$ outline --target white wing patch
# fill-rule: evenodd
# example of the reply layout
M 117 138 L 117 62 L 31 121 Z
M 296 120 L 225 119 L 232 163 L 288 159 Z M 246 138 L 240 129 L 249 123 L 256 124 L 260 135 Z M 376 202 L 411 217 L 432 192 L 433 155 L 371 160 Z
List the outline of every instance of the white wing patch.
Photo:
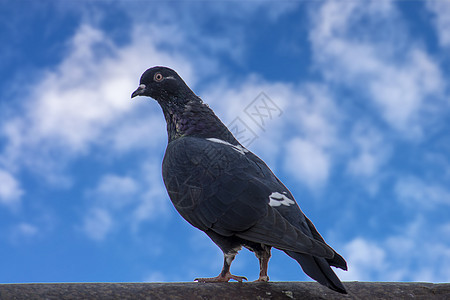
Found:
M 295 201 L 294 201 L 290 199 L 285 195 L 278 192 L 273 192 L 269 197 L 270 200 L 269 205 L 273 207 L 277 207 L 281 205 L 290 206 L 291 204 L 295 204 Z
M 220 139 L 214 138 L 207 138 L 207 140 L 218 143 L 224 144 L 229 146 L 233 148 L 233 150 L 234 150 L 242 154 L 243 155 L 249 151 L 241 145 L 234 145 L 228 142 L 224 141 Z

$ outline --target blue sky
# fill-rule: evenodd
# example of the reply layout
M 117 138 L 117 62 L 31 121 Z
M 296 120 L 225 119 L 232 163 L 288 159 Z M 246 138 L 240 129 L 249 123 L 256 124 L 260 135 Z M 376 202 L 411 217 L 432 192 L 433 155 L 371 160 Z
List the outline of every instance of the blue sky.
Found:
M 450 110 L 448 78 L 450 74 L 450 1 L 250 1 L 243 4 L 237 1 L 171 1 L 164 3 L 152 1 L 1 1 L 0 10 L 0 230 L 0 282 L 171 281 L 191 281 L 196 277 L 217 276 L 222 264 L 222 253 L 205 235 L 185 222 L 174 210 L 163 187 L 160 168 L 166 144 L 165 122 L 156 101 L 143 98 L 129 99 L 143 71 L 154 64 L 174 68 L 226 124 L 238 124 L 252 130 L 254 139 L 248 147 L 265 161 L 293 193 L 302 208 L 330 244 L 348 260 L 349 272 L 337 272 L 342 280 L 450 282 Z M 275 249 L 268 269 L 271 280 L 308 280 L 297 263 Z M 255 280 L 258 276 L 258 263 L 254 255 L 243 249 L 232 265 L 232 272 Z M 250 112 L 264 101 L 276 105 L 277 111 L 261 124 Z

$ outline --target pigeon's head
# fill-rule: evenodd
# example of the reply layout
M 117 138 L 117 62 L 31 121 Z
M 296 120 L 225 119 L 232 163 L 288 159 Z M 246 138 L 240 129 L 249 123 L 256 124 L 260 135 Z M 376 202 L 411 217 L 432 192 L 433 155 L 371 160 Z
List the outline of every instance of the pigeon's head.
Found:
M 156 66 L 148 69 L 141 75 L 139 87 L 132 93 L 131 98 L 138 96 L 147 96 L 157 100 L 160 104 L 164 104 L 164 102 L 181 102 L 188 101 L 194 94 L 178 74 L 172 69 L 166 67 Z

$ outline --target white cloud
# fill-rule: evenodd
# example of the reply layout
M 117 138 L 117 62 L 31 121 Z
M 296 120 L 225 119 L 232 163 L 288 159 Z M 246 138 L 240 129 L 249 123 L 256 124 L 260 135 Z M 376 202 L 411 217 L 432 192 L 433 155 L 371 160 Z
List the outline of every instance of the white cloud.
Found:
M 369 281 L 411 281 L 434 282 L 448 282 L 450 278 L 450 272 L 448 268 L 450 261 L 450 244 L 448 239 L 444 238 L 448 232 L 449 224 L 433 224 L 420 216 L 397 230 L 397 234 L 393 233 L 378 239 L 374 239 L 358 237 L 347 243 L 343 248 L 342 255 L 346 258 L 349 268 L 348 272 L 336 270 L 340 278 L 344 280 Z
M 13 206 L 18 204 L 24 192 L 20 186 L 20 184 L 11 174 L 4 170 L 0 169 L 0 203 L 9 206 Z
M 360 92 L 361 102 L 366 97 L 373 101 L 384 119 L 394 128 L 409 137 L 420 137 L 427 120 L 426 116 L 433 106 L 432 101 L 438 101 L 444 90 L 445 83 L 438 65 L 419 45 L 411 42 L 405 43 L 409 36 L 407 31 L 400 20 L 392 3 L 388 1 L 371 1 L 367 3 L 351 2 L 339 3 L 327 0 L 321 7 L 318 13 L 312 14 L 313 26 L 310 32 L 310 38 L 313 48 L 313 57 L 318 67 L 328 80 L 345 84 Z M 389 35 L 380 34 L 389 31 Z
M 28 92 L 20 95 L 20 104 L 3 119 L 0 126 L 0 134 L 4 146 L 0 155 L 0 165 L 17 172 L 24 169 L 58 188 L 70 187 L 73 175 L 66 171 L 73 159 L 93 154 L 92 158 L 120 156 L 125 152 L 137 149 L 150 152 L 162 148 L 166 141 L 164 119 L 156 102 L 143 98 L 131 100 L 131 92 L 137 87 L 140 76 L 145 69 L 154 65 L 167 65 L 176 69 L 188 83 L 193 81 L 190 65 L 183 56 L 158 50 L 159 42 L 168 34 L 173 34 L 175 29 L 161 26 L 156 29 L 154 25 L 143 24 L 133 27 L 129 43 L 119 46 L 104 32 L 92 26 L 83 24 L 67 44 L 67 54 L 57 66 L 42 72 L 40 77 L 30 78 L 23 90 Z M 129 176 L 108 174 L 99 180 L 98 185 L 87 190 L 84 197 L 92 199 L 78 227 L 92 239 L 101 241 L 116 229 L 128 226 L 134 229 L 141 223 L 167 211 L 167 199 L 158 170 L 152 170 L 156 175 L 149 180 L 148 175 L 138 168 Z M 5 171 L 0 171 L 0 203 L 8 205 L 17 204 L 24 193 L 18 180 Z M 123 213 L 119 208 L 125 208 Z
M 346 244 L 343 250 L 347 259 L 347 263 L 349 268 L 347 272 L 339 272 L 340 279 L 348 281 L 352 280 L 365 281 L 373 281 L 373 272 L 382 272 L 386 267 L 386 251 L 375 243 L 362 238 L 357 238 Z
M 129 92 L 133 85 L 131 74 L 138 74 L 138 66 L 130 64 L 129 68 L 121 68 L 121 64 L 126 63 L 119 60 L 112 60 L 110 52 L 118 52 L 102 32 L 85 24 L 79 30 L 71 41 L 71 52 L 56 70 L 48 72 L 35 87 L 31 96 L 33 100 L 27 103 L 27 118 L 23 119 L 22 126 L 31 125 L 31 133 L 26 136 L 29 141 L 37 143 L 48 139 L 59 146 L 66 147 L 76 152 L 85 150 L 89 143 L 99 136 L 103 128 L 113 119 L 133 108 L 128 100 Z
M 435 183 L 429 183 L 419 178 L 412 176 L 408 176 L 398 180 L 395 186 L 395 192 L 401 202 L 407 206 L 414 208 L 420 207 L 426 209 L 431 209 L 450 205 L 450 191 L 447 189 Z
M 114 226 L 112 218 L 108 211 L 99 208 L 89 209 L 83 221 L 82 229 L 87 236 L 92 239 L 97 241 L 101 241 L 105 239 L 108 233 L 110 233 Z
M 142 222 L 150 221 L 157 217 L 159 222 L 163 222 L 168 217 L 170 213 L 169 209 L 170 201 L 165 190 L 161 176 L 161 164 L 147 161 L 130 175 L 125 176 L 114 174 L 106 174 L 102 176 L 96 186 L 85 193 L 87 207 L 84 216 L 82 228 L 89 238 L 96 240 L 102 240 L 115 231 L 124 228 L 132 232 L 137 232 Z
M 136 146 L 141 147 L 151 134 L 153 140 L 161 141 L 164 137 L 164 130 L 151 130 L 155 125 L 162 126 L 164 121 L 156 104 L 143 110 L 144 101 L 131 101 L 130 94 L 137 86 L 139 77 L 146 68 L 158 64 L 171 65 L 189 80 L 190 76 L 190 66 L 179 56 L 166 54 L 156 49 L 159 40 L 153 40 L 151 35 L 142 35 L 142 28 L 134 27 L 130 44 L 118 46 L 103 32 L 88 25 L 82 25 L 68 44 L 68 54 L 56 68 L 44 72 L 36 81 L 27 83 L 31 86 L 29 95 L 21 95 L 26 101 L 21 100 L 24 104 L 21 111 L 3 122 L 0 132 L 5 138 L 6 146 L 0 156 L 0 161 L 10 168 L 28 167 L 34 171 L 46 176 L 64 168 L 65 164 L 71 157 L 88 153 L 93 145 L 108 146 L 107 154 L 112 155 L 117 152 L 129 150 Z M 138 126 L 133 134 L 129 134 L 134 126 Z M 147 26 L 147 30 L 152 30 L 152 26 Z M 161 120 L 157 122 L 152 119 Z
M 20 233 L 27 236 L 32 236 L 38 233 L 39 231 L 37 227 L 28 223 L 20 223 L 17 228 Z
M 444 237 L 449 224 L 437 223 L 433 220 L 428 220 L 421 214 L 399 231 L 398 235 L 388 236 L 384 242 L 384 247 L 389 251 L 391 258 L 391 269 L 396 269 L 395 271 L 400 277 L 394 280 L 400 280 L 430 282 L 448 282 L 450 279 L 450 272 L 447 267 L 450 262 L 450 241 Z
M 160 222 L 164 220 L 162 218 L 167 218 L 169 214 L 169 207 L 171 203 L 164 186 L 161 173 L 161 163 L 148 162 L 142 166 L 141 172 L 142 182 L 141 181 L 142 191 L 137 205 L 133 208 L 131 225 L 134 230 L 136 230 L 139 224 L 144 221 L 152 220 L 157 217 Z
M 281 141 L 284 135 L 280 134 L 286 121 L 286 104 L 293 92 L 292 86 L 277 82 L 271 83 L 265 81 L 255 75 L 251 75 L 244 80 L 237 82 L 231 82 L 224 80 L 211 84 L 209 89 L 199 94 L 205 102 L 209 104 L 225 125 L 229 125 L 239 119 L 236 124 L 239 131 L 243 130 L 247 130 L 248 135 L 237 136 L 239 141 L 264 159 L 272 168 L 276 169 L 276 162 L 273 161 L 282 150 Z M 272 118 L 265 118 L 265 123 L 262 129 L 259 125 L 261 122 L 255 122 L 249 115 L 255 105 L 262 105 L 258 101 L 258 97 L 262 92 L 269 97 L 282 112 L 280 116 L 278 111 L 272 115 Z M 255 139 L 249 146 L 246 138 Z M 261 113 L 266 113 L 265 109 L 261 109 Z
M 140 190 L 139 182 L 128 176 L 121 176 L 114 174 L 105 174 L 100 179 L 96 187 L 87 191 L 85 197 L 89 200 L 86 208 L 86 213 L 84 214 L 81 227 L 83 232 L 90 238 L 97 241 L 103 241 L 114 229 L 118 228 L 125 223 L 130 218 L 119 214 L 127 215 L 130 206 L 134 205 L 138 199 Z
M 12 244 L 19 245 L 24 245 L 24 243 L 33 242 L 40 236 L 45 229 L 41 224 L 39 226 L 31 222 L 26 221 L 22 221 L 9 227 L 7 227 L 9 240 Z
M 113 174 L 105 174 L 100 180 L 96 188 L 92 191 L 88 193 L 88 197 L 93 197 L 97 199 L 97 201 L 106 206 L 111 207 L 115 209 L 119 209 L 133 201 L 139 189 L 138 183 L 132 178 L 127 176 L 120 176 Z
M 331 159 L 335 148 L 339 148 L 339 129 L 341 125 L 341 113 L 328 93 L 326 87 L 311 83 L 303 83 L 296 85 L 279 82 L 268 82 L 255 76 L 251 76 L 235 85 L 224 81 L 213 85 L 213 89 L 205 92 L 204 101 L 211 104 L 211 106 L 227 125 L 238 117 L 256 134 L 256 140 L 248 147 L 266 161 L 275 172 L 279 163 L 276 159 L 280 155 L 284 158 L 280 165 L 298 180 L 303 182 L 314 190 L 326 182 L 332 166 Z M 255 105 L 259 105 L 258 96 L 262 92 L 273 101 L 277 107 L 271 118 L 266 117 L 263 128 L 250 118 L 246 109 Z M 260 108 L 261 113 L 269 115 L 264 109 Z
M 295 138 L 286 144 L 286 158 L 284 167 L 289 173 L 300 181 L 305 182 L 309 187 L 314 188 L 325 183 L 329 175 L 330 163 L 329 156 L 320 147 L 313 143 L 299 138 Z
M 166 126 L 163 116 L 147 115 L 148 111 L 143 109 L 144 116 L 137 116 L 132 120 L 127 120 L 124 122 L 118 122 L 119 125 L 111 130 L 111 133 L 105 134 L 103 144 L 106 147 L 110 147 L 115 151 L 121 153 L 134 150 L 139 150 L 144 151 L 150 147 L 151 148 L 155 149 L 165 144 L 167 139 L 164 133 Z M 143 99 L 138 99 L 134 104 L 140 107 Z M 157 106 L 157 103 L 149 103 L 149 109 L 153 109 L 153 105 Z
M 362 149 L 360 154 L 349 162 L 348 168 L 350 172 L 354 175 L 359 176 L 357 175 L 368 176 L 373 175 L 377 171 L 378 167 L 378 158 L 372 153 L 366 149 Z
M 350 159 L 347 164 L 347 172 L 356 179 L 362 180 L 369 192 L 373 194 L 377 192 L 379 183 L 379 179 L 381 179 L 385 165 L 390 157 L 392 151 L 392 147 L 383 134 L 369 123 L 365 122 L 359 122 L 354 125 L 349 140 L 349 146 L 351 153 Z
M 329 149 L 334 146 L 339 142 L 339 129 L 341 125 L 342 117 L 342 111 L 336 105 L 335 101 L 329 93 L 327 88 L 323 85 L 318 84 L 306 83 L 297 91 L 292 91 L 291 98 L 296 100 L 295 102 L 291 101 L 286 109 L 291 115 L 290 125 L 299 133 L 305 136 L 309 140 L 322 148 Z
M 289 105 L 286 109 L 287 118 L 285 126 L 282 130 L 292 130 L 291 134 L 296 137 L 291 138 L 281 135 L 280 144 L 283 144 L 286 152 L 284 160 L 284 169 L 296 179 L 305 183 L 309 188 L 314 189 L 322 187 L 327 181 L 330 174 L 334 158 L 339 154 L 341 146 L 339 136 L 339 130 L 341 126 L 341 112 L 335 105 L 327 90 L 324 86 L 313 84 L 306 84 L 301 86 L 298 90 L 293 90 L 289 96 Z
M 426 6 L 435 16 L 434 22 L 436 27 L 439 40 L 440 44 L 445 47 L 450 47 L 450 2 L 446 1 L 427 1 Z

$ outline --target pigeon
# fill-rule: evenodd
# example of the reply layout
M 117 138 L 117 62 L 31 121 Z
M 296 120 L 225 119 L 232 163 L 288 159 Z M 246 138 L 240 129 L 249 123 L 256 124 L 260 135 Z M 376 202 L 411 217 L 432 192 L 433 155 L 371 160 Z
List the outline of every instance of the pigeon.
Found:
M 271 247 L 279 249 L 298 262 L 305 273 L 315 280 L 333 290 L 342 293 L 347 293 L 344 286 L 330 266 L 347 270 L 346 260 L 326 243 L 313 224 L 303 213 L 292 194 L 263 161 L 240 143 L 206 103 L 194 93 L 175 71 L 167 67 L 158 66 L 147 69 L 142 75 L 138 87 L 130 97 L 145 96 L 155 99 L 162 109 L 167 124 L 168 142 L 162 164 L 163 180 L 169 196 L 178 213 L 193 226 L 205 232 L 214 243 L 222 250 L 224 257 L 223 268 L 218 276 L 211 278 L 195 278 L 199 282 L 227 282 L 232 279 L 241 282 L 247 278 L 230 274 L 230 266 L 237 253 L 244 247 L 253 252 L 259 260 L 260 270 L 258 281 L 268 282 L 268 263 L 271 256 Z

